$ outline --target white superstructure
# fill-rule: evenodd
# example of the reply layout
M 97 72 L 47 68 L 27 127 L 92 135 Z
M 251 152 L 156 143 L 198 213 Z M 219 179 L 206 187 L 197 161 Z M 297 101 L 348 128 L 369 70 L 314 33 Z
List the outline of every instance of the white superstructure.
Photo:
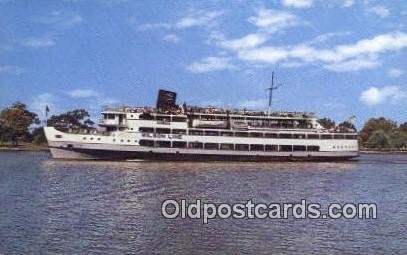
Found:
M 164 110 L 149 108 L 135 108 L 125 107 L 105 109 L 102 112 L 102 119 L 99 125 L 103 130 L 77 133 L 59 131 L 53 127 L 45 127 L 45 132 L 51 152 L 54 158 L 72 159 L 111 159 L 115 160 L 132 159 L 175 160 L 232 160 L 255 161 L 290 160 L 339 160 L 348 159 L 358 156 L 358 145 L 356 132 L 340 133 L 326 130 L 317 122 L 317 118 L 311 113 L 273 112 L 255 112 L 240 110 L 233 111 L 213 108 L 191 107 L 184 106 Z

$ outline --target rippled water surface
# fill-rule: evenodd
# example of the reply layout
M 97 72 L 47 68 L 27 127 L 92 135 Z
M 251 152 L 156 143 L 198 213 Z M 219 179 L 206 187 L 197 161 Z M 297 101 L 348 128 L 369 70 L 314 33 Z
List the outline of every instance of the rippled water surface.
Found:
M 250 253 L 263 254 L 310 254 L 314 253 L 335 254 L 407 254 L 407 155 L 364 155 L 357 161 L 341 163 L 193 163 L 58 161 L 51 160 L 49 154 L 44 152 L 0 152 L 0 254 L 40 254 L 49 253 L 80 254 L 84 253 L 107 254 L 142 253 L 187 254 L 215 253 L 226 254 Z M 378 219 L 360 220 L 329 220 L 259 219 L 253 220 L 215 219 L 204 225 L 201 220 L 165 219 L 161 216 L 161 203 L 168 198 L 194 200 L 198 199 L 218 203 L 222 202 L 239 203 L 251 199 L 256 202 L 298 202 L 302 199 L 326 205 L 333 202 L 375 202 L 378 207 Z

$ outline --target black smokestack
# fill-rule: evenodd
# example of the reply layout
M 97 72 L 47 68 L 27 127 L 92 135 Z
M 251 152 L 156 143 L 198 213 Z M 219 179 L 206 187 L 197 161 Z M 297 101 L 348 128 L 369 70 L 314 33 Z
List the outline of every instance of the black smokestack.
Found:
M 164 90 L 159 90 L 156 107 L 158 111 L 163 111 L 170 110 L 176 108 L 176 98 L 177 94 L 175 92 Z

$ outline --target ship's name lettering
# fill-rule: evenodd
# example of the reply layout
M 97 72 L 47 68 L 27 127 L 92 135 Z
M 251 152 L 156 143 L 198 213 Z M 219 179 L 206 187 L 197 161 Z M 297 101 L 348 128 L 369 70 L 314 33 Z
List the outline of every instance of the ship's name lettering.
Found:
M 159 134 L 147 133 L 143 133 L 142 135 L 143 137 L 156 138 L 160 138 L 177 139 L 182 139 L 182 135 L 178 134 Z

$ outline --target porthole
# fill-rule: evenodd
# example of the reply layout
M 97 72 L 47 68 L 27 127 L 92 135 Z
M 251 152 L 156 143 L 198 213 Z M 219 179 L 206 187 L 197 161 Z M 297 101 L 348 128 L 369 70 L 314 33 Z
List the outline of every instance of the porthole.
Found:
M 86 140 L 86 137 L 83 137 L 83 140 Z

